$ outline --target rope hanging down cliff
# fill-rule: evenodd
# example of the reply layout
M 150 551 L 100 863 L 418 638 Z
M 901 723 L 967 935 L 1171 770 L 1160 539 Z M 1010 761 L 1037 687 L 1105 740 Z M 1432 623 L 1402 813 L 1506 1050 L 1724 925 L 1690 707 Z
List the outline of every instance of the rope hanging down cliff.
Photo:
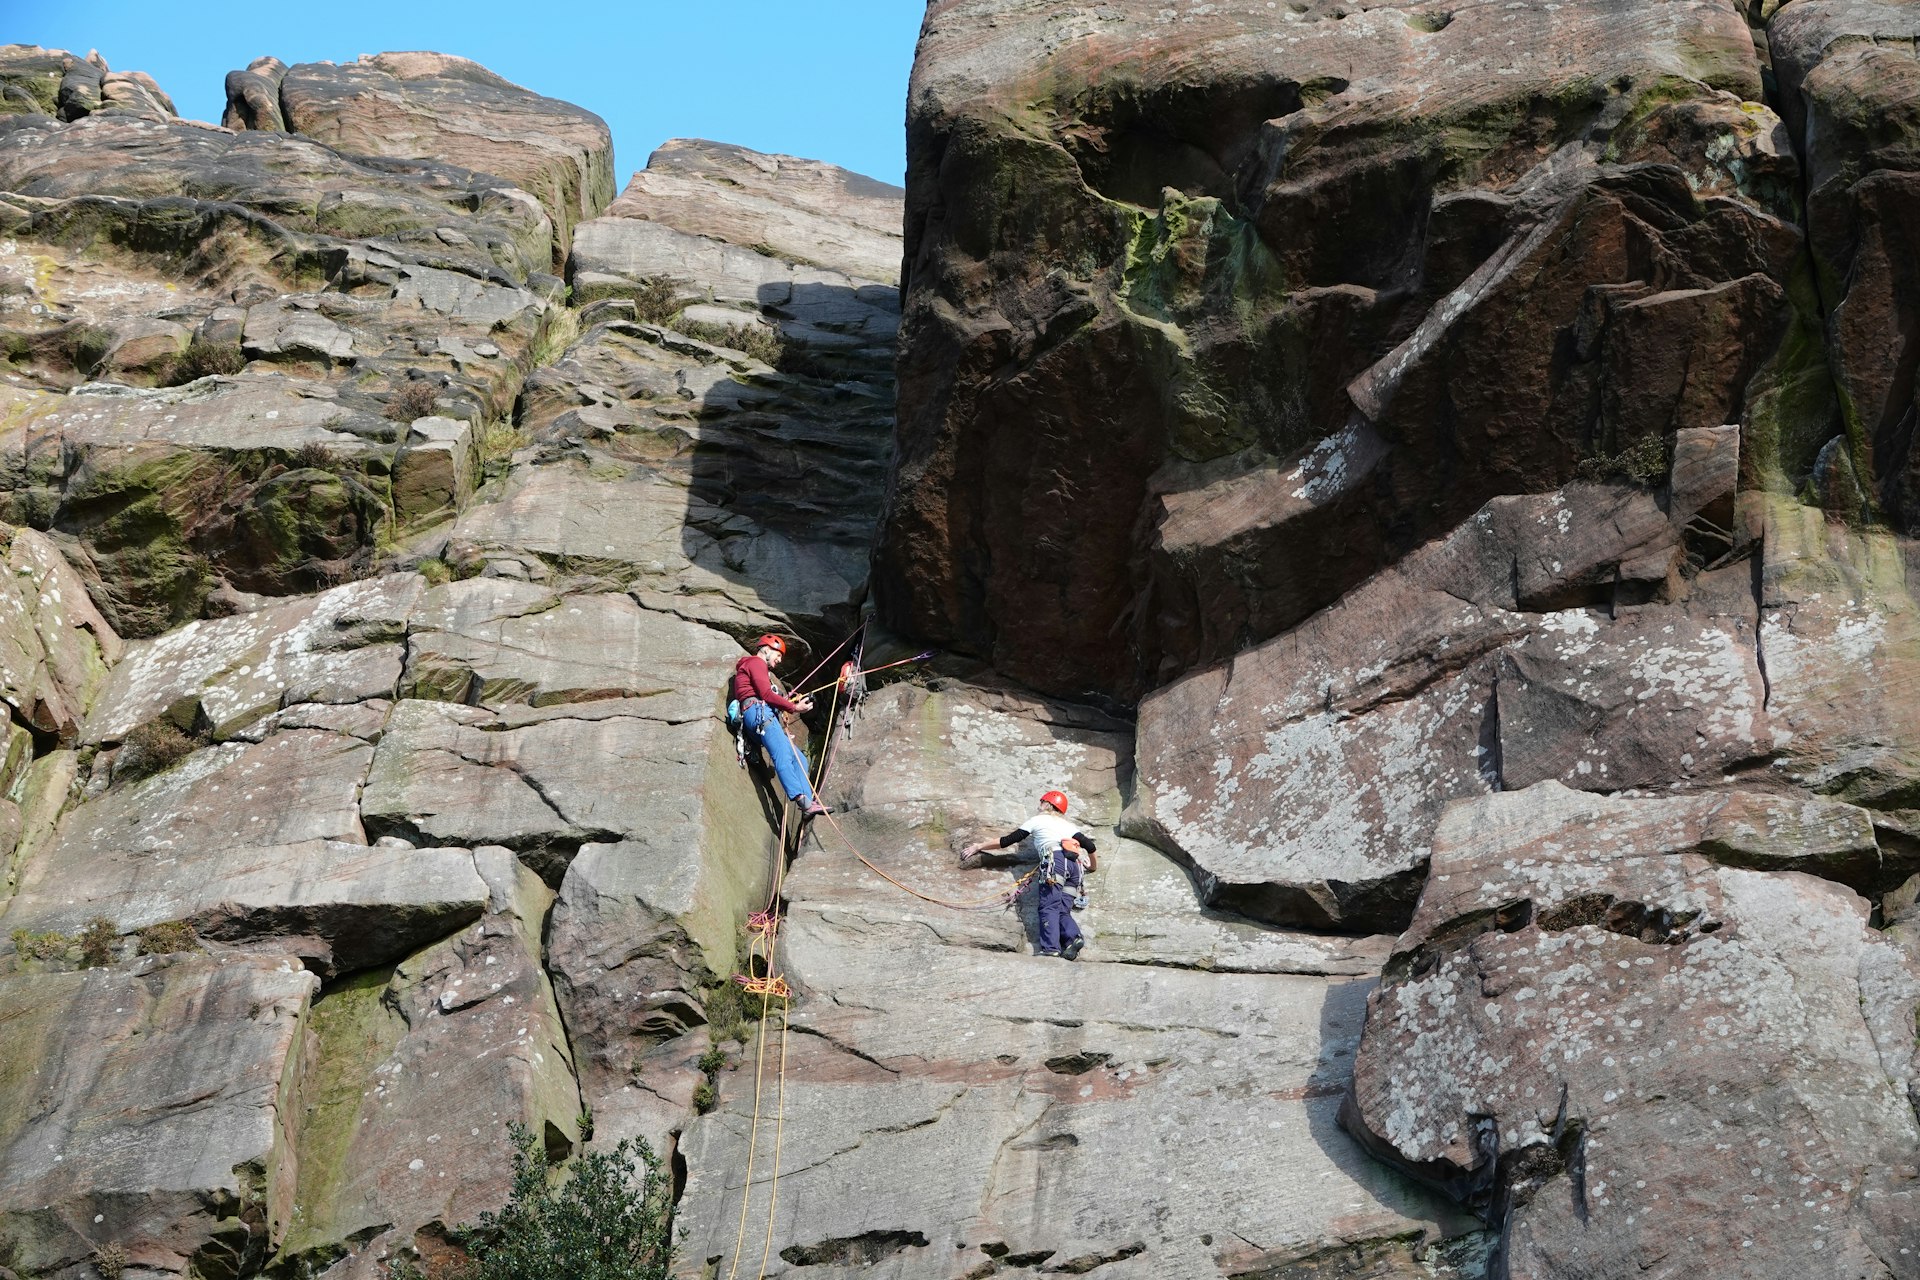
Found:
M 766 1024 L 774 999 L 779 999 L 782 1020 L 776 1070 L 775 1129 L 763 1250 L 756 1280 L 764 1280 L 774 1232 L 784 1128 L 784 1104 L 791 989 L 778 967 L 779 934 L 783 921 L 783 894 L 792 804 L 783 805 L 771 890 L 765 909 L 748 917 L 749 947 L 744 971 L 733 978 L 747 994 L 762 998 L 746 1170 L 742 1180 L 742 1200 L 728 1280 L 737 1280 L 751 1205 L 763 1107 L 767 1042 Z M 852 641 L 852 656 L 831 685 L 822 685 L 816 692 L 832 688 L 827 738 L 809 782 L 809 795 L 816 796 L 869 673 L 859 668 L 864 623 L 808 673 L 808 679 Z M 820 808 L 816 816 L 824 816 L 856 860 L 888 883 L 922 901 L 953 910 L 988 910 L 1009 908 L 1034 879 L 1038 869 L 1021 877 L 1008 889 L 978 901 L 955 901 L 924 893 L 889 874 L 860 851 L 831 812 Z M 876 671 L 925 660 L 931 652 L 878 667 Z

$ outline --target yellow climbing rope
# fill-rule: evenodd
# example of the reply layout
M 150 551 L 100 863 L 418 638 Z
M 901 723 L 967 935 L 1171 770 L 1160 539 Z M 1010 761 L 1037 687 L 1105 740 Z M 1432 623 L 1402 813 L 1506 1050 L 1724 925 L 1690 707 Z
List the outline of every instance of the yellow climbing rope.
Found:
M 744 1241 L 745 1227 L 750 1204 L 758 1136 L 761 1119 L 766 1040 L 764 1028 L 771 1001 L 776 995 L 784 1000 L 791 992 L 774 970 L 779 922 L 778 902 L 783 879 L 791 805 L 784 807 L 776 852 L 773 892 L 768 909 L 748 917 L 749 946 L 744 973 L 734 978 L 749 994 L 759 994 L 762 999 L 754 1087 L 753 1116 L 750 1131 L 749 1150 L 742 1190 L 742 1203 L 729 1279 L 736 1277 Z M 781 1068 L 784 1072 L 784 1041 Z M 760 961 L 756 975 L 755 959 Z

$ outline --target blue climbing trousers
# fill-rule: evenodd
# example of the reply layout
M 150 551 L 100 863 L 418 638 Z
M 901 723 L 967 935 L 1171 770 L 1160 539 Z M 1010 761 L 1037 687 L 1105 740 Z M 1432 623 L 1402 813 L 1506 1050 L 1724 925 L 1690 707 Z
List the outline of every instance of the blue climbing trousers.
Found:
M 1038 887 L 1037 907 L 1040 951 L 1054 953 L 1061 951 L 1064 946 L 1081 937 L 1081 932 L 1072 915 L 1073 894 L 1064 888 L 1042 882 Z
M 813 792 L 808 780 L 807 767 L 785 730 L 776 711 L 764 701 L 754 700 L 746 705 L 742 713 L 745 725 L 757 737 L 770 759 L 779 780 L 788 797 L 806 806 L 813 803 Z

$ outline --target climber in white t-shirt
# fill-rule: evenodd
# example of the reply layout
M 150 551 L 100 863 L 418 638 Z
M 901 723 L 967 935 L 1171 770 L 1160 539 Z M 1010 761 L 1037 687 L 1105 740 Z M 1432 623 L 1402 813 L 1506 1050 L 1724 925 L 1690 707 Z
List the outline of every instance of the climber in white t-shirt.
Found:
M 1071 913 L 1075 901 L 1080 898 L 1085 872 L 1097 870 L 1096 842 L 1066 819 L 1067 797 L 1060 791 L 1049 791 L 1041 797 L 1040 810 L 1022 826 L 993 841 L 984 841 L 965 850 L 960 855 L 963 862 L 986 852 L 1020 846 L 1019 858 L 1039 863 L 1039 939 L 1037 954 L 1072 960 L 1078 956 L 1085 942 Z

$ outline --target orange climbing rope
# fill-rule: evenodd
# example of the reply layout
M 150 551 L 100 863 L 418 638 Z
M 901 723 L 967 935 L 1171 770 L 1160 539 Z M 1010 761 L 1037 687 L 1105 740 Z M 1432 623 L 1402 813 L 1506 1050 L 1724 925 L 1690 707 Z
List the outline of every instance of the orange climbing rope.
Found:
M 1024 875 L 1008 889 L 980 901 L 959 902 L 937 897 L 920 891 L 894 877 L 870 860 L 857 848 L 830 812 L 826 817 L 854 857 L 870 870 L 891 884 L 914 897 L 932 904 L 956 910 L 976 910 L 993 909 L 1009 905 L 1038 873 L 1037 869 Z

